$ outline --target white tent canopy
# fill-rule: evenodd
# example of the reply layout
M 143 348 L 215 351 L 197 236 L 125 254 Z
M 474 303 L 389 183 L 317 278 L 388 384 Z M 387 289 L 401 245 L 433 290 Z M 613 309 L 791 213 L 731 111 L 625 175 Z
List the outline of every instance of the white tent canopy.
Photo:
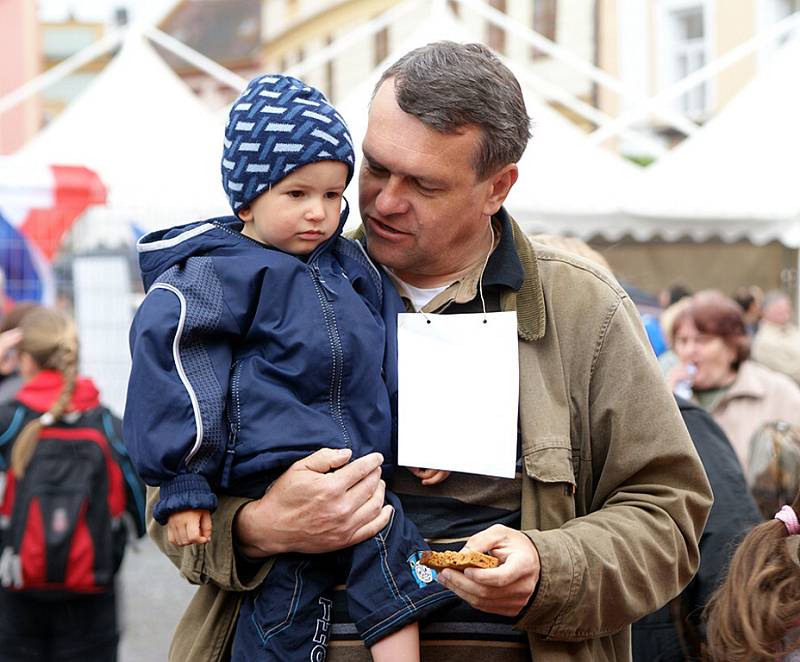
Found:
M 24 161 L 82 164 L 98 172 L 109 189 L 108 206 L 111 213 L 103 215 L 103 222 L 124 220 L 125 233 L 129 220 L 148 230 L 226 212 L 228 208 L 222 188 L 219 167 L 223 125 L 172 71 L 136 31 L 130 30 L 120 51 L 80 97 L 17 154 Z
M 533 137 L 519 164 L 520 176 L 508 199 L 507 208 L 527 231 L 573 232 L 574 220 L 606 223 L 609 216 L 619 214 L 625 191 L 630 187 L 638 169 L 611 152 L 589 144 L 583 132 L 553 110 L 535 94 L 523 86 L 528 113 L 533 118 Z M 477 40 L 443 3 L 435 3 L 434 16 L 420 15 L 420 23 L 410 39 L 402 43 L 371 75 L 337 106 L 350 127 L 359 159 L 360 146 L 366 132 L 368 103 L 374 86 L 384 68 L 410 50 L 430 42 L 445 39 L 462 42 Z M 350 187 L 351 225 L 358 217 L 354 187 Z M 519 66 L 512 62 L 506 62 L 514 70 Z
M 627 209 L 642 226 L 650 226 L 667 239 L 685 235 L 697 240 L 718 236 L 726 240 L 747 239 L 757 244 L 777 240 L 790 247 L 800 247 L 800 187 L 797 182 L 800 156 L 800 41 L 795 40 L 787 43 L 756 78 L 694 137 L 688 139 L 647 169 L 638 187 L 630 193 Z
M 508 196 L 506 207 L 527 232 L 567 233 L 580 236 L 589 228 L 611 229 L 610 225 L 621 210 L 626 195 L 640 174 L 639 168 L 606 149 L 591 145 L 583 132 L 526 90 L 525 95 L 527 110 L 533 121 L 532 138 L 519 164 L 519 179 Z

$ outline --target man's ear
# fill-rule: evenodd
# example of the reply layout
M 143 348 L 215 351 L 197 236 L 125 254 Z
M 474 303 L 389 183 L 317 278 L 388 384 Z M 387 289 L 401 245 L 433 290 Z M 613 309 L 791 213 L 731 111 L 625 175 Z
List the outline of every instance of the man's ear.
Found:
M 490 189 L 484 205 L 483 212 L 485 215 L 492 216 L 498 212 L 513 185 L 514 185 L 518 178 L 518 169 L 516 164 L 508 164 L 489 177 Z
M 249 222 L 253 220 L 253 214 L 252 210 L 250 206 L 245 206 L 238 210 L 237 214 L 238 218 L 244 222 Z

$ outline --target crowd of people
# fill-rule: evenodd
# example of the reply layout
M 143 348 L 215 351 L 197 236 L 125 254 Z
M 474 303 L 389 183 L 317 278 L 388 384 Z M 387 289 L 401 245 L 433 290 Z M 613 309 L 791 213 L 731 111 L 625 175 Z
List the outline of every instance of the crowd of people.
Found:
M 503 63 L 480 44 L 438 42 L 411 51 L 386 70 L 372 93 L 364 145 L 353 145 L 345 122 L 320 91 L 293 77 L 267 73 L 252 80 L 232 107 L 223 141 L 222 180 L 233 214 L 145 235 L 138 247 L 147 292 L 130 332 L 133 364 L 123 424 L 103 406 L 93 382 L 78 375 L 78 340 L 74 325 L 61 311 L 21 303 L 5 318 L 0 345 L 0 570 L 0 661 L 115 659 L 118 636 L 114 583 L 127 538 L 148 532 L 164 554 L 197 589 L 175 632 L 168 659 L 216 662 L 264 659 L 543 662 L 641 660 L 790 660 L 800 645 L 800 499 L 796 479 L 791 494 L 764 520 L 764 456 L 753 449 L 766 428 L 789 438 L 800 419 L 796 330 L 787 296 L 672 289 L 658 328 L 644 327 L 634 304 L 601 257 L 572 239 L 525 236 L 504 204 L 531 131 L 519 83 Z M 408 318 L 423 321 L 412 331 L 425 339 L 473 334 L 459 357 L 473 373 L 453 375 L 448 390 L 509 383 L 518 394 L 513 478 L 397 464 L 397 423 L 403 370 L 436 370 L 404 352 Z M 341 236 L 349 208 L 343 196 L 361 149 L 358 193 L 363 226 L 350 237 Z M 427 414 L 446 421 L 483 421 L 497 415 L 488 406 L 465 411 L 451 398 Z M 499 344 L 517 359 L 519 371 L 502 375 L 480 357 Z M 420 559 L 430 548 L 450 560 L 434 569 Z M 150 486 L 145 517 L 141 478 Z M 512 335 L 501 327 L 511 314 Z

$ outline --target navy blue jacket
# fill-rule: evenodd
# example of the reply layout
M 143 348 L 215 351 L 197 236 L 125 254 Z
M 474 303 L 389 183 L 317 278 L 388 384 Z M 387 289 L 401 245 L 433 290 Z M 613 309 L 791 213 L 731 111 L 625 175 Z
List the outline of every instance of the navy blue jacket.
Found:
M 140 264 L 147 294 L 135 317 L 130 334 L 132 367 L 124 419 L 126 443 L 144 482 L 160 486 L 161 496 L 153 517 L 162 524 L 170 513 L 188 508 L 215 509 L 215 490 L 257 498 L 287 465 L 323 447 L 353 448 L 353 458 L 376 450 L 393 459 L 394 401 L 396 394 L 396 314 L 403 306 L 388 278 L 372 264 L 359 244 L 335 235 L 305 259 L 262 245 L 239 233 L 243 223 L 231 216 L 150 233 L 139 242 Z

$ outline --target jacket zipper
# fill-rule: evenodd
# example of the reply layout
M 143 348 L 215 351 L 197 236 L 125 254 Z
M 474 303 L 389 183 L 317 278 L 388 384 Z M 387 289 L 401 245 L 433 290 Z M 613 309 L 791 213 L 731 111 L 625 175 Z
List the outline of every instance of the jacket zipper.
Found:
M 330 342 L 332 358 L 332 370 L 329 397 L 329 403 L 331 416 L 338 425 L 346 448 L 352 448 L 351 440 L 345 424 L 342 409 L 342 395 L 344 355 L 341 339 L 339 334 L 333 307 L 331 304 L 337 297 L 336 293 L 324 279 L 319 268 L 317 260 L 313 260 L 308 266 L 321 307 Z
M 225 455 L 221 480 L 221 486 L 226 489 L 230 484 L 231 471 L 237 445 L 239 426 L 239 380 L 242 367 L 242 361 L 237 361 L 233 368 L 233 377 L 231 381 L 231 402 L 229 407 L 227 407 L 228 413 L 229 433 L 225 451 Z

